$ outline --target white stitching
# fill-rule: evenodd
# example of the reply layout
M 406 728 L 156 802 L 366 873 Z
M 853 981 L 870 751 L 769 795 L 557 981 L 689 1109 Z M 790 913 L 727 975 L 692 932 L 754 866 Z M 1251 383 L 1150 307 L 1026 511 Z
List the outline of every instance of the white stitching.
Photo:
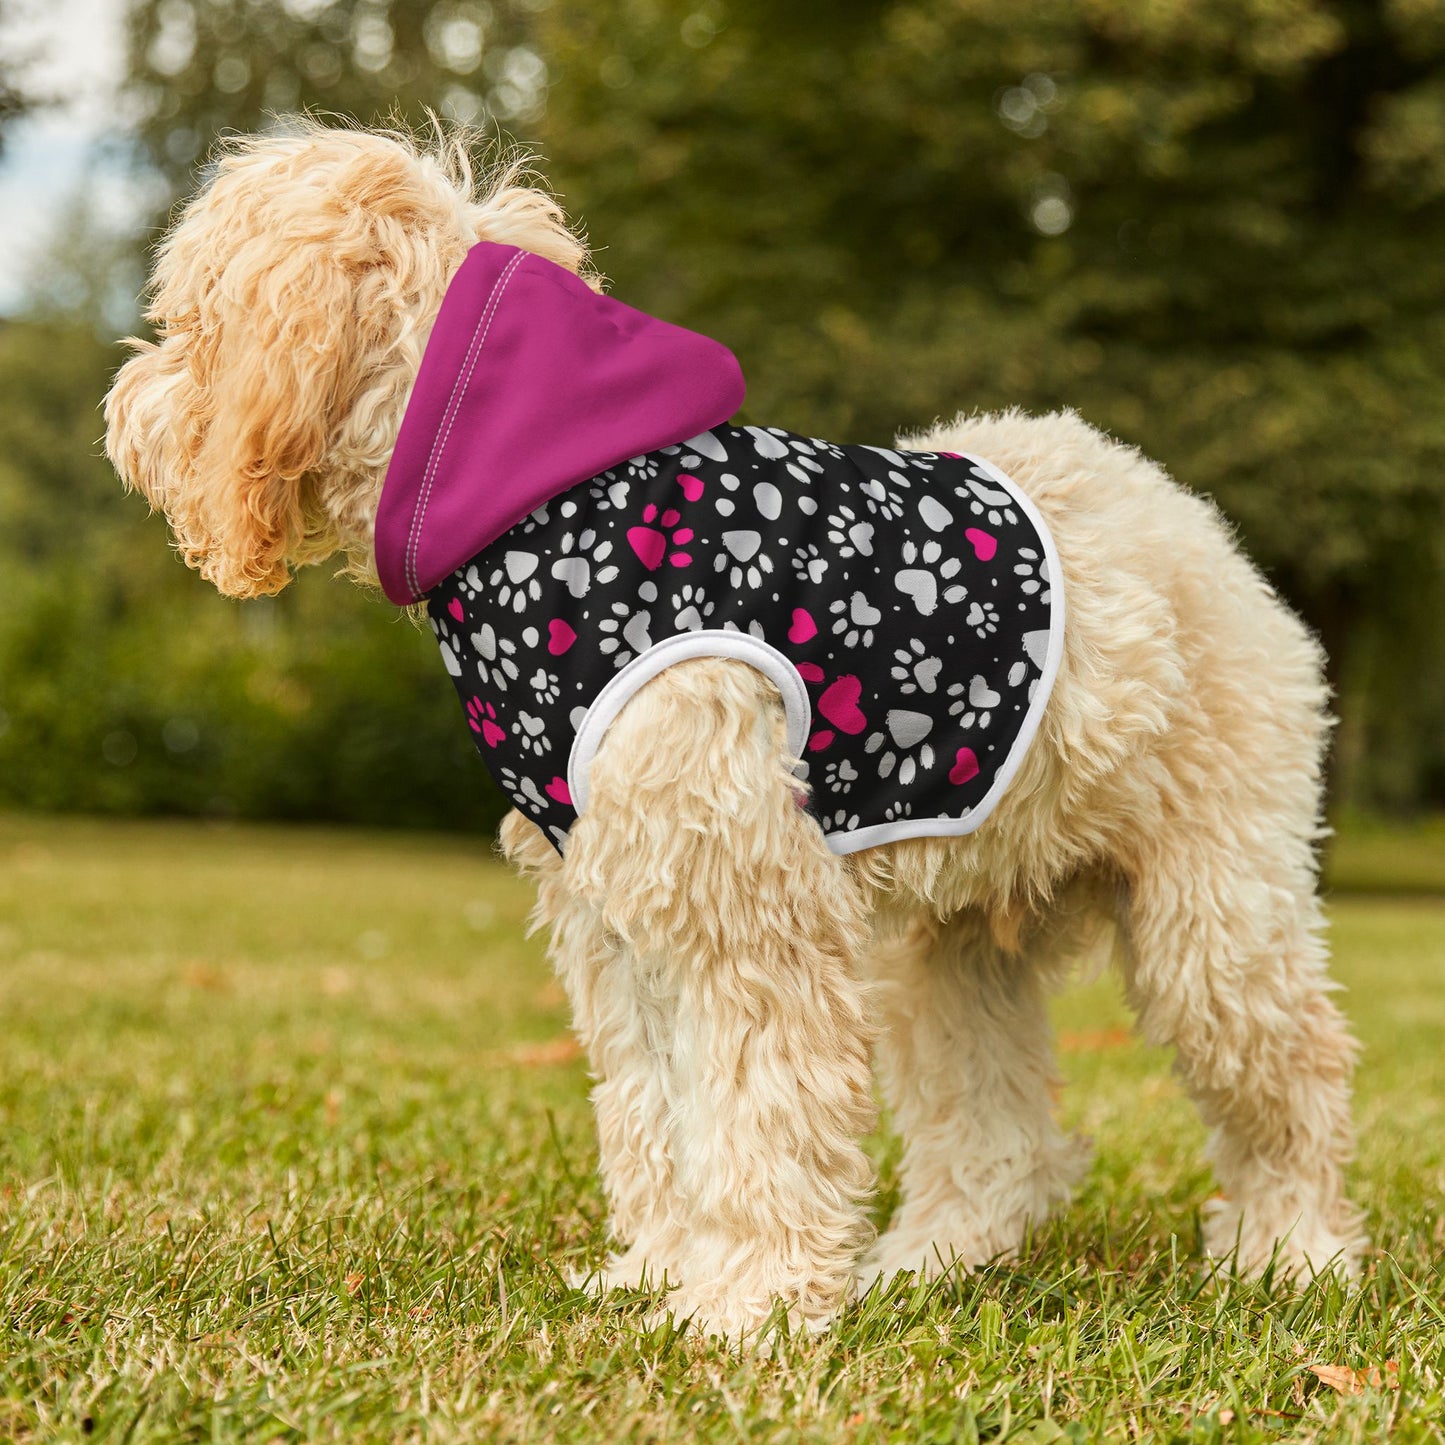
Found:
M 469 382 L 486 341 L 502 295 L 514 272 L 529 253 L 520 250 L 498 276 L 469 344 L 466 361 L 454 384 L 442 422 L 434 438 L 418 499 L 414 507 L 405 560 L 406 578 L 416 601 L 421 592 L 417 570 L 420 537 L 431 491 L 452 426 L 459 411 L 459 399 Z

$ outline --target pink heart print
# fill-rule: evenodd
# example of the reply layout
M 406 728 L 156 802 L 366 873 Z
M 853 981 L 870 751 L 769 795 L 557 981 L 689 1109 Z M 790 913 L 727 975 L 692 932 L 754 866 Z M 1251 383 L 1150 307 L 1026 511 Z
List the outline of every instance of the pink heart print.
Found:
M 835 740 L 836 734 L 830 729 L 823 729 L 816 732 L 810 737 L 807 745 L 809 750 L 815 752 L 822 751 L 829 747 Z
M 687 500 L 691 502 L 699 501 L 704 492 L 704 480 L 695 474 L 681 473 L 678 478 L 678 482 Z
M 867 726 L 866 719 L 858 705 L 861 694 L 861 681 L 854 675 L 845 675 L 834 682 L 823 692 L 818 703 L 818 712 L 838 729 L 851 735 L 859 733 Z
M 560 656 L 566 653 L 576 640 L 577 635 L 572 627 L 563 619 L 551 619 L 549 623 L 549 635 L 548 652 L 554 656 Z
M 448 604 L 448 610 L 453 619 L 459 623 L 464 621 L 465 615 L 464 609 L 459 599 L 453 597 Z
M 961 785 L 975 778 L 980 773 L 980 766 L 975 753 L 970 747 L 960 747 L 957 752 L 955 762 L 949 773 L 949 781 L 955 785 Z
M 997 552 L 997 542 L 996 538 L 978 528 L 970 527 L 965 530 L 965 538 L 971 543 L 977 559 L 984 562 L 991 561 Z
M 817 635 L 817 626 L 809 612 L 803 608 L 795 608 L 792 614 L 792 621 L 787 635 L 789 641 L 797 645 L 805 643 Z
M 545 787 L 545 793 L 559 803 L 570 806 L 573 802 L 569 787 L 565 779 L 556 775 Z

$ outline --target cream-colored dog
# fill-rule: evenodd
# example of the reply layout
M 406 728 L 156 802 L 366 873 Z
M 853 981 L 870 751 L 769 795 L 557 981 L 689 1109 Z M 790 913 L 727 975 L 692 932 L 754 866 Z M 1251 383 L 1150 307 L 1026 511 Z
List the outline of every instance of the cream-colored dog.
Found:
M 1008 1257 L 1027 1227 L 1067 1199 L 1086 1158 L 1052 1118 L 1048 991 L 1110 921 L 1143 1036 L 1176 1049 L 1179 1072 L 1212 1131 L 1212 1158 L 1225 1198 L 1207 1218 L 1206 1245 L 1247 1270 L 1353 1270 L 1364 1242 L 1341 1180 L 1351 1148 L 1349 1085 L 1354 1047 L 1330 994 L 1315 877 L 1326 700 L 1317 645 L 1237 550 L 1217 513 L 1141 456 L 1068 415 L 1008 413 L 960 418 L 900 446 L 986 457 L 1021 488 L 1052 532 L 1069 599 L 1062 658 L 1035 740 L 986 824 L 966 836 L 909 838 L 839 857 L 802 807 L 776 686 L 745 660 L 694 657 L 657 674 L 614 719 L 591 764 L 589 801 L 560 853 L 521 812 L 502 827 L 506 855 L 535 875 L 554 957 L 594 1073 L 601 1165 L 618 1250 L 596 1277 L 602 1286 L 667 1280 L 671 1312 L 733 1339 L 757 1331 L 781 1299 L 795 1322 L 821 1328 L 863 1281 Z M 372 528 L 404 412 L 447 287 L 478 240 L 508 243 L 580 274 L 586 253 L 550 198 L 512 173 L 477 188 L 458 144 L 427 151 L 394 136 L 309 126 L 231 144 L 159 248 L 149 315 L 158 332 L 122 367 L 107 401 L 108 451 L 122 478 L 167 515 L 185 560 L 231 597 L 277 592 L 295 567 L 341 554 L 352 577 L 376 583 Z M 875 1052 L 891 1116 L 905 1139 L 899 1212 L 876 1241 L 866 1215 L 873 1174 L 860 1143 L 876 1123 L 870 1069 Z

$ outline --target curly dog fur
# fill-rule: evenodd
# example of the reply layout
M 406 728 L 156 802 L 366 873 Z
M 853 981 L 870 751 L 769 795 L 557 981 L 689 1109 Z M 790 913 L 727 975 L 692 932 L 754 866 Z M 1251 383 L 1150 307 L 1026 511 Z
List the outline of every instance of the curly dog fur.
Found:
M 756 1333 L 780 1299 L 798 1324 L 821 1328 L 863 1281 L 1008 1257 L 1027 1227 L 1068 1198 L 1086 1156 L 1054 1123 L 1047 993 L 1111 921 L 1142 1035 L 1176 1050 L 1179 1072 L 1212 1131 L 1211 1157 L 1225 1196 L 1208 1219 L 1206 1245 L 1248 1272 L 1353 1270 L 1364 1242 L 1341 1180 L 1352 1147 L 1348 1090 L 1355 1047 L 1332 1000 L 1315 878 L 1327 709 L 1318 646 L 1238 551 L 1217 512 L 1143 457 L 1068 414 L 961 416 L 900 444 L 987 456 L 1023 488 L 1054 533 L 1071 609 L 1062 665 L 1036 741 L 988 824 L 966 837 L 912 840 L 836 857 L 796 799 L 777 692 L 746 663 L 716 659 L 681 662 L 648 684 L 615 722 L 593 766 L 591 801 L 561 858 L 519 813 L 503 825 L 504 850 L 538 880 L 538 908 L 594 1074 L 601 1166 L 618 1251 L 594 1277 L 600 1286 L 666 1280 L 670 1311 L 729 1339 Z M 229 596 L 279 591 L 297 566 L 340 554 L 356 579 L 373 582 L 372 521 L 410 387 L 449 280 L 476 239 L 508 241 L 581 273 L 587 253 L 551 199 L 516 169 L 478 185 L 458 143 L 304 125 L 288 133 L 231 142 L 158 251 L 150 311 L 158 339 L 137 343 L 107 399 L 108 451 L 122 477 L 168 516 L 184 559 Z M 865 1213 L 873 1176 L 860 1142 L 875 1123 L 872 1058 L 905 1145 L 898 1215 L 875 1241 Z

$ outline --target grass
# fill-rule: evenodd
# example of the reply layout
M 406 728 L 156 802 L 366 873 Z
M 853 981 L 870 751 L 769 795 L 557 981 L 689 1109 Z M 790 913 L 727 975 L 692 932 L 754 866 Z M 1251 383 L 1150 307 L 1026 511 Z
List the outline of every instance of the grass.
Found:
M 772 1360 L 743 1357 L 643 1324 L 640 1297 L 598 1303 L 568 1286 L 567 1272 L 603 1247 L 585 1073 L 565 1045 L 566 1005 L 522 926 L 530 897 L 477 843 L 437 838 L 0 817 L 0 1437 L 21 1440 L 686 1440 L 690 1441 L 1445 1440 L 1445 1345 L 1440 1198 L 1445 1186 L 1445 899 L 1339 896 L 1331 903 L 1339 971 L 1364 1048 L 1358 1090 L 1361 1149 L 1354 1180 L 1377 1246 L 1361 1288 L 1275 1289 L 1217 1281 L 1198 1259 L 1198 1208 L 1213 1186 L 1199 1159 L 1203 1133 L 1159 1054 L 1126 1040 L 1127 1016 L 1112 985 L 1089 985 L 1060 1000 L 1066 1116 L 1096 1139 L 1097 1162 L 1075 1205 L 1031 1240 L 1019 1265 L 865 1300 L 822 1340 L 782 1342 Z M 1345 1396 L 1320 1381 L 1315 1364 L 1378 1373 L 1379 1385 Z M 1365 843 L 1334 884 L 1371 874 Z M 885 1206 L 894 1153 L 880 1141 Z

